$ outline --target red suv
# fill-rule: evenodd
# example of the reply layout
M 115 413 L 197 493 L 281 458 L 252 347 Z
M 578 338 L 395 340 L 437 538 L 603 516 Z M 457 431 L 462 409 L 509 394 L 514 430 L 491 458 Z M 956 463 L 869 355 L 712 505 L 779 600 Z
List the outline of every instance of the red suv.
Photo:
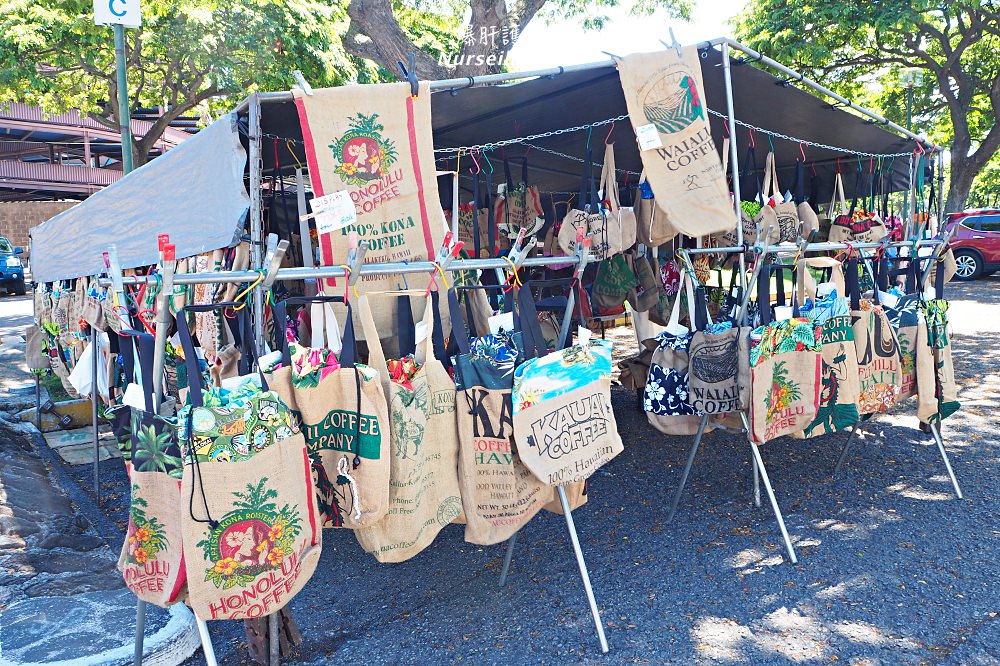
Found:
M 973 280 L 985 275 L 991 275 L 1000 269 L 1000 209 L 981 209 L 948 214 L 946 230 L 957 224 L 958 228 L 951 242 L 957 266 L 956 279 L 964 281 Z

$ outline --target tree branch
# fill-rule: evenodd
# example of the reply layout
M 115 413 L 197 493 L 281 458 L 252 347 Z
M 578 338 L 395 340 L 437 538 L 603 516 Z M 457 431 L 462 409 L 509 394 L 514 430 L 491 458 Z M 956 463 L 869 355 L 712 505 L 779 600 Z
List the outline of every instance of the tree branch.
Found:
M 409 52 L 416 53 L 416 75 L 423 79 L 434 79 L 447 78 L 449 70 L 433 58 L 416 47 L 403 31 L 393 13 L 390 0 L 351 0 L 347 7 L 347 11 L 352 23 L 352 30 L 356 24 L 358 34 L 368 36 L 371 45 L 359 50 L 371 54 L 373 48 L 378 57 L 371 59 L 391 71 L 397 71 L 397 61 L 407 62 Z M 344 47 L 351 53 L 357 55 L 354 50 L 355 45 L 345 42 Z

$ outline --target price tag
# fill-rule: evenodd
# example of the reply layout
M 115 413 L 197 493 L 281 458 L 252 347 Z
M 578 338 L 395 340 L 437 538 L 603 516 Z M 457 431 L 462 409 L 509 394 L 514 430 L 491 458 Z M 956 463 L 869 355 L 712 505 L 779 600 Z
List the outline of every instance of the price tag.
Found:
M 891 293 L 879 290 L 878 294 L 880 303 L 885 306 L 891 309 L 896 308 L 899 301 L 899 297 Z
M 426 322 L 420 321 L 415 324 L 415 340 L 416 344 L 419 344 L 427 339 L 428 335 Z
M 583 347 L 588 346 L 592 335 L 592 331 L 588 328 L 579 325 L 577 334 L 578 338 L 578 344 Z
M 355 206 L 347 191 L 340 191 L 325 196 L 314 198 L 311 203 L 312 209 L 315 215 L 317 234 L 329 233 L 346 227 L 356 223 L 357 219 Z
M 492 316 L 487 320 L 491 331 L 494 335 L 498 335 L 501 329 L 509 334 L 513 330 L 514 326 L 513 312 L 507 312 Z
M 688 327 L 685 326 L 678 323 L 671 323 L 666 327 L 666 331 L 675 336 L 681 336 L 686 335 L 689 331 Z
M 836 285 L 832 282 L 824 282 L 817 285 L 816 291 L 816 295 L 817 299 L 825 298 L 829 296 L 835 289 Z
M 659 132 L 654 124 L 648 124 L 636 128 L 636 136 L 639 144 L 640 150 L 651 150 L 663 147 L 662 141 L 660 137 Z
M 785 306 L 775 306 L 773 311 L 774 315 L 774 320 L 777 322 L 785 321 L 792 318 L 793 310 L 792 306 L 783 305 Z

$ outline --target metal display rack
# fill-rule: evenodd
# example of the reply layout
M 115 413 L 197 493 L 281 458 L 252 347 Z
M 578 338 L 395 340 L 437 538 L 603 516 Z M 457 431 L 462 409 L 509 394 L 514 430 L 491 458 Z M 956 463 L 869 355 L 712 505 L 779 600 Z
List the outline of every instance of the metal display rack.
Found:
M 262 194 L 263 175 L 261 120 L 263 105 L 292 101 L 291 92 L 252 93 L 237 106 L 237 112 L 247 116 L 249 147 L 249 190 L 250 270 L 173 275 L 174 262 L 161 254 L 161 300 L 156 323 L 156 380 L 162 376 L 167 320 L 165 301 L 173 285 L 199 284 L 246 283 L 266 276 L 252 291 L 252 313 L 258 351 L 263 351 L 265 293 L 274 281 L 306 281 L 319 278 L 347 278 L 350 285 L 363 275 L 411 274 L 444 271 L 506 270 L 511 268 L 574 264 L 579 275 L 589 259 L 586 249 L 571 257 L 508 258 L 457 260 L 447 252 L 436 261 L 401 263 L 364 264 L 363 247 L 348 261 L 348 267 L 313 267 L 277 269 L 279 248 L 273 243 L 265 249 Z M 733 99 L 731 51 L 742 52 L 745 62 L 759 62 L 790 77 L 789 82 L 810 88 L 876 123 L 914 141 L 938 160 L 942 150 L 933 143 L 848 100 L 802 74 L 732 39 L 718 38 L 699 43 L 698 48 L 718 48 L 721 52 L 726 95 L 725 117 L 732 136 L 729 147 L 736 226 L 737 246 L 725 248 L 704 248 L 685 250 L 689 256 L 704 252 L 737 254 L 745 300 L 755 275 L 746 281 L 746 255 L 753 252 L 762 255 L 789 251 L 783 246 L 754 247 L 746 245 L 742 230 L 736 133 L 738 128 Z M 556 77 L 568 73 L 617 67 L 615 59 L 604 61 L 521 72 L 430 81 L 430 91 L 449 91 L 542 77 Z M 565 492 L 558 487 L 559 498 L 565 513 L 567 529 L 592 613 L 602 651 L 608 652 L 607 640 Z M 760 506 L 759 480 L 763 480 L 792 562 L 797 560 L 757 446 L 751 443 L 753 457 L 754 501 Z M 156 283 L 157 276 L 123 277 L 115 259 L 109 262 L 109 279 L 101 279 L 100 285 L 111 285 L 120 302 L 124 302 L 124 284 Z M 707 424 L 707 417 L 702 420 L 673 502 L 671 518 L 677 506 Z M 863 244 L 809 243 L 799 241 L 798 250 L 808 252 L 843 249 L 868 249 Z M 137 630 L 134 661 L 140 665 L 142 658 L 145 603 L 140 601 L 137 608 Z M 271 666 L 279 664 L 276 614 L 270 616 L 271 652 Z M 94 483 L 98 492 L 98 438 L 96 391 L 94 398 Z M 199 619 L 199 629 L 209 665 L 216 663 L 206 625 Z M 962 496 L 947 458 L 939 428 L 933 426 L 933 433 L 957 493 Z M 303 168 L 296 168 L 300 215 L 305 213 Z M 500 583 L 505 583 L 517 533 L 508 542 Z M 560 339 L 566 339 L 574 298 L 571 291 Z M 303 234 L 304 258 L 312 257 L 307 234 Z M 938 168 L 937 191 L 943 187 L 943 169 Z M 842 464 L 853 437 L 853 430 L 838 464 Z M 940 241 L 920 241 L 918 245 L 940 245 Z M 938 221 L 942 214 L 942 198 L 938 196 Z M 748 431 L 746 414 L 741 414 L 744 428 L 740 432 Z M 664 46 L 679 49 L 677 42 Z M 912 247 L 914 243 L 902 243 L 900 247 Z M 94 333 L 94 354 L 98 352 Z

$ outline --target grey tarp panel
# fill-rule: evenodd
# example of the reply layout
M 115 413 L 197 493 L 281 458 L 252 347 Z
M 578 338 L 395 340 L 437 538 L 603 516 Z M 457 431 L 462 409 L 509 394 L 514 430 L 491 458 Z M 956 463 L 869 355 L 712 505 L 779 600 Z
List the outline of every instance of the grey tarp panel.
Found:
M 241 234 L 249 200 L 244 181 L 246 153 L 239 139 L 235 114 L 230 114 L 171 150 L 79 204 L 31 230 L 31 272 L 35 282 L 48 282 L 98 274 L 105 271 L 102 255 L 112 243 L 116 245 L 123 269 L 154 264 L 158 261 L 157 235 L 167 233 L 176 246 L 178 258 L 232 245 Z

